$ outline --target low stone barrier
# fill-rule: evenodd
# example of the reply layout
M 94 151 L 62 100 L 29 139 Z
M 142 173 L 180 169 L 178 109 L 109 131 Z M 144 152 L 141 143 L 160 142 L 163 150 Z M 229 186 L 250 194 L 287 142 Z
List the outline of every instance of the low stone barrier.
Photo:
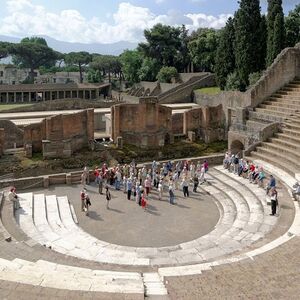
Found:
M 29 177 L 17 179 L 9 179 L 0 181 L 0 189 L 4 189 L 8 187 L 13 186 L 17 188 L 17 190 L 22 190 L 38 188 L 47 188 L 51 185 L 64 184 L 76 184 L 81 181 L 81 177 L 82 171 L 76 171 L 69 173 L 64 173 L 47 175 L 34 177 Z M 224 154 L 216 154 L 216 155 L 196 157 L 179 159 L 174 160 L 169 159 L 175 163 L 181 160 L 186 160 L 196 162 L 200 161 L 202 164 L 205 159 L 210 166 L 222 164 L 224 158 Z M 148 162 L 137 165 L 140 167 L 144 165 L 149 168 L 152 164 L 152 162 Z M 90 169 L 90 181 L 94 181 L 94 171 Z M 161 164 L 169 162 L 167 161 L 160 161 Z

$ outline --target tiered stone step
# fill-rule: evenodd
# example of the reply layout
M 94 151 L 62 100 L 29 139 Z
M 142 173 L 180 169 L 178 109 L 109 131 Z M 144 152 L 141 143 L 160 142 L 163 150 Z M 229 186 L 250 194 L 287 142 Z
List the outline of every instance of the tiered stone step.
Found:
M 52 263 L 46 261 L 40 260 L 35 263 L 29 261 L 18 259 L 11 260 L 0 259 L 0 280 L 11 281 L 36 286 L 60 289 L 71 290 L 116 293 L 140 294 L 144 295 L 144 286 L 142 277 L 140 273 L 128 272 L 117 272 L 97 270 L 86 269 Z
M 263 237 L 265 230 L 261 232 L 256 228 L 263 224 L 270 225 L 269 220 L 264 213 L 264 207 L 260 204 L 260 200 L 245 187 L 236 185 L 236 182 L 222 174 L 214 174 L 214 185 L 207 186 L 203 185 L 203 189 L 219 199 L 222 210 L 221 218 L 215 229 L 208 234 L 190 242 L 180 244 L 176 246 L 156 248 L 145 248 L 125 247 L 106 243 L 98 240 L 84 231 L 74 223 L 67 197 L 61 197 L 37 195 L 21 194 L 21 203 L 24 207 L 24 211 L 20 213 L 20 219 L 24 220 L 26 215 L 26 221 L 32 224 L 24 226 L 25 233 L 42 243 L 61 253 L 84 259 L 93 260 L 97 262 L 124 265 L 139 265 L 143 266 L 174 265 L 206 261 L 235 252 Z M 228 186 L 220 181 L 229 181 Z M 34 203 L 32 212 L 30 201 Z M 20 222 L 21 229 L 24 223 Z

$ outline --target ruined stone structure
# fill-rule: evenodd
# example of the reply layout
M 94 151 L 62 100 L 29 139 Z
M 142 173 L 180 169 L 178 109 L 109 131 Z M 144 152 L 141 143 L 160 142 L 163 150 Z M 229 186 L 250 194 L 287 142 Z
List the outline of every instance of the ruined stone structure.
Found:
M 140 104 L 124 104 L 113 106 L 111 112 L 112 138 L 116 143 L 117 137 L 122 137 L 125 144 L 132 144 L 140 147 L 155 148 L 172 142 L 175 134 L 183 137 L 187 137 L 189 132 L 194 132 L 194 137 L 209 143 L 218 140 L 223 140 L 225 137 L 225 118 L 221 104 L 217 107 L 202 107 L 191 109 L 186 109 L 182 112 L 172 114 L 172 109 L 157 103 L 157 97 L 146 97 L 140 99 Z
M 78 72 L 57 72 L 53 74 L 49 74 L 39 75 L 35 78 L 35 83 L 42 84 L 60 84 L 75 83 L 79 84 L 80 82 L 80 73 Z M 87 82 L 87 77 L 86 73 L 83 73 L 83 82 Z
M 58 99 L 67 99 L 72 98 L 87 99 L 91 100 L 100 98 L 101 97 L 106 97 L 111 95 L 111 84 L 107 83 L 101 84 L 79 84 L 71 83 L 69 84 L 30 84 L 8 85 L 0 85 L 0 103 L 28 103 L 36 101 L 46 101 Z
M 29 125 L 24 127 L 24 145 L 31 145 L 33 153 L 42 151 L 44 158 L 70 157 L 72 153 L 81 149 L 89 146 L 90 141 L 93 141 L 94 137 L 94 113 L 93 109 L 89 109 L 77 113 L 64 115 L 63 114 L 46 118 L 41 123 Z
M 170 108 L 162 106 L 157 103 L 157 99 L 153 98 L 149 98 L 141 100 L 139 104 L 121 104 L 113 106 L 111 110 L 112 122 L 112 137 L 115 142 L 118 137 L 122 137 L 125 143 L 131 144 L 142 147 L 154 147 L 163 146 L 171 142 L 172 138 L 171 136 L 172 132 L 172 111 Z
M 183 115 L 183 131 L 184 135 L 188 135 L 188 132 L 195 132 L 195 137 L 204 141 L 208 143 L 218 140 L 224 140 L 225 136 L 225 117 L 221 105 L 215 107 L 207 107 L 209 106 L 197 108 L 186 111 Z
M 270 163 L 279 167 L 289 173 L 298 177 L 300 166 L 300 156 L 299 152 L 300 146 L 300 113 L 300 43 L 292 48 L 287 48 L 282 51 L 256 84 L 245 93 L 237 92 L 224 92 L 214 97 L 196 95 L 196 102 L 200 105 L 210 105 L 214 106 L 222 104 L 223 109 L 226 120 L 226 126 L 228 130 L 228 147 L 235 153 L 244 151 L 244 155 Z
M 207 87 L 215 85 L 215 78 L 214 74 L 208 73 L 189 73 L 185 74 L 183 73 L 179 75 L 182 78 L 181 83 L 172 83 L 146 82 L 141 82 L 135 85 L 130 89 L 128 93 L 130 96 L 143 97 L 157 97 L 158 102 L 163 104 L 170 103 L 178 103 L 193 102 L 193 91 L 200 88 Z
M 28 125 L 22 129 L 18 128 L 15 124 L 8 120 L 0 120 L 0 149 L 2 152 L 6 150 L 20 148 L 34 152 L 42 152 L 44 158 L 50 158 L 69 157 L 74 152 L 83 148 L 87 148 L 94 139 L 94 109 L 89 109 L 70 114 L 61 114 L 45 118 L 41 122 Z
M 30 73 L 30 69 L 25 69 L 27 68 L 21 69 L 16 67 L 12 65 L 0 65 L 0 85 L 17 85 L 22 83 L 28 78 Z M 38 76 L 40 73 L 36 70 L 34 75 Z

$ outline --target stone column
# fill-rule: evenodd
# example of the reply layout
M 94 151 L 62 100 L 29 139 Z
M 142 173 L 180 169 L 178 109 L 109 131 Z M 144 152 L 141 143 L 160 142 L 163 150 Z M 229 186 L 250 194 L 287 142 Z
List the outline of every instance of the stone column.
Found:
M 17 94 L 18 93 L 14 92 L 14 97 L 13 102 L 16 103 L 17 101 Z
M 77 89 L 76 93 L 78 99 L 79 97 L 79 91 Z
M 6 94 L 6 103 L 9 103 L 9 95 L 7 91 Z
M 92 90 L 89 90 L 89 98 L 91 101 L 92 97 Z
M 65 100 L 66 96 L 66 91 L 64 89 L 63 93 L 63 97 Z

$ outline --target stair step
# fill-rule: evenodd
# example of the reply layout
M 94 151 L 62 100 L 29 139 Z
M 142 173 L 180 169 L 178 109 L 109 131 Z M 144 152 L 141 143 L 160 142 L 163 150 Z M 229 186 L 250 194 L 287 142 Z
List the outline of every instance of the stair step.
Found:
M 283 127 L 282 132 L 288 134 L 288 135 L 292 135 L 300 138 L 300 133 L 299 131 L 286 128 L 284 128 Z
M 300 141 L 299 139 L 299 143 L 291 142 L 287 142 L 289 141 L 284 140 L 281 138 L 271 138 L 270 141 L 274 144 L 280 145 L 282 146 L 286 146 L 291 148 L 295 150 L 299 150 L 300 152 Z
M 295 123 L 291 122 L 284 122 L 283 127 L 284 128 L 291 129 L 296 131 L 300 131 L 300 124 Z
M 265 101 L 263 104 L 263 105 L 279 107 L 280 108 L 287 108 L 295 110 L 300 110 L 300 99 L 298 103 L 299 104 L 292 103 L 288 100 L 281 100 L 276 101 Z
M 293 108 L 288 108 L 287 106 L 281 105 L 283 106 L 269 104 L 263 103 L 262 105 L 261 103 L 259 107 L 267 110 L 278 112 L 284 112 L 288 114 L 292 114 L 296 112 L 298 110 Z
M 267 156 L 269 156 L 276 159 L 280 161 L 280 160 L 284 161 L 293 166 L 297 169 L 300 169 L 300 160 L 292 157 L 287 156 L 283 153 L 279 152 L 269 149 L 262 147 L 257 147 L 257 153 L 261 153 Z
M 299 171 L 295 168 L 294 164 L 291 164 L 284 161 L 279 160 L 271 156 L 256 152 L 251 152 L 251 157 L 259 159 L 270 163 L 274 165 L 274 166 L 278 166 L 285 171 L 291 175 L 294 176 Z
M 287 155 L 292 158 L 299 161 L 300 163 L 300 153 L 299 149 L 293 149 L 280 145 L 268 142 L 263 142 L 262 144 L 264 149 L 270 149 L 270 150 L 283 155 Z
M 263 108 L 255 108 L 255 111 L 259 113 L 269 114 L 281 117 L 285 117 L 286 118 L 291 115 L 292 115 L 292 114 L 284 112 L 270 110 Z
M 275 133 L 275 137 L 276 137 L 280 139 L 285 141 L 289 141 L 293 143 L 300 143 L 300 137 L 297 138 L 296 136 L 290 134 L 282 133 Z

